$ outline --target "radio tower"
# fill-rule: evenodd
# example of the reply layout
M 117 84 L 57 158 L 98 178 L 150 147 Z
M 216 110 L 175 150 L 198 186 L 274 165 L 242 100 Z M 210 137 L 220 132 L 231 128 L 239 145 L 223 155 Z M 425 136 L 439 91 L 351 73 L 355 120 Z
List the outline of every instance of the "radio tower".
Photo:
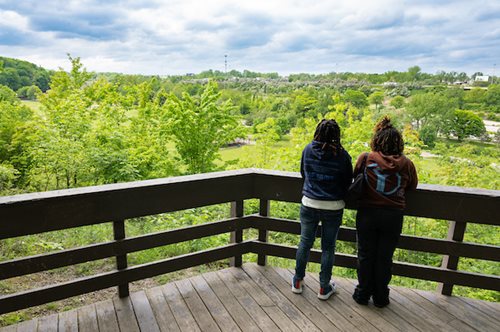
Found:
M 224 55 L 225 59 L 224 63 L 225 65 L 225 74 L 227 74 L 227 54 Z

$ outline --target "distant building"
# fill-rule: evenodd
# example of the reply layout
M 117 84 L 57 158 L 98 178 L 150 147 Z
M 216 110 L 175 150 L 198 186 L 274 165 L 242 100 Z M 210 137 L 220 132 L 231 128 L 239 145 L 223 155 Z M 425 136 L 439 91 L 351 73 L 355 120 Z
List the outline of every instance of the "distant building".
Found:
M 382 85 L 385 87 L 397 87 L 399 84 L 396 82 L 390 81 L 386 81 L 388 82 L 384 82 Z
M 475 82 L 488 82 L 489 80 L 489 76 L 483 75 L 485 76 L 476 76 L 475 78 Z

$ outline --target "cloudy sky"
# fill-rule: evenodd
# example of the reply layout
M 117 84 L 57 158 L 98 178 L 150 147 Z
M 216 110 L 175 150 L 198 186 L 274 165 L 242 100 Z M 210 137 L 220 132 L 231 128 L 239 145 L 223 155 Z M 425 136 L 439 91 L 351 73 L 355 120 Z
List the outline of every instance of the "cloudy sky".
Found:
M 67 53 L 80 58 L 88 70 L 164 75 L 197 72 L 208 69 L 224 70 L 224 54 L 228 56 L 228 69 L 276 72 L 283 74 L 302 72 L 321 73 L 346 71 L 359 72 L 384 72 L 390 70 L 403 70 L 418 64 L 424 72 L 434 73 L 439 70 L 474 72 L 481 71 L 487 74 L 500 74 L 500 0 L 468 0 L 464 1 L 418 0 L 413 1 L 393 0 L 168 0 L 161 1 L 67 0 L 56 1 L 46 0 L 0 0 L 0 55 L 27 60 L 50 69 L 69 68 Z

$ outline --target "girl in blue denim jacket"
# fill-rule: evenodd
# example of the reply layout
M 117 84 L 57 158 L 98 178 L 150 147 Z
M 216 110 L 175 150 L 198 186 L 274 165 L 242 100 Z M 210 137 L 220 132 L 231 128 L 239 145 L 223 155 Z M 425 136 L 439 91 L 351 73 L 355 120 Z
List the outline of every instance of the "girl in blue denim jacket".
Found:
M 301 174 L 304 180 L 302 202 L 300 211 L 301 229 L 300 242 L 296 256 L 296 263 L 295 274 L 292 281 L 292 291 L 297 294 L 302 293 L 306 266 L 309 258 L 309 254 L 314 242 L 319 222 L 321 221 L 321 247 L 322 251 L 321 262 L 319 299 L 326 300 L 336 292 L 335 282 L 330 281 L 334 262 L 335 245 L 339 228 L 341 224 L 345 204 L 343 200 L 352 181 L 353 173 L 352 169 L 351 158 L 347 151 L 342 147 L 340 137 L 340 129 L 335 120 L 327 120 L 323 119 L 316 127 L 313 141 L 305 147 L 302 154 L 301 163 Z

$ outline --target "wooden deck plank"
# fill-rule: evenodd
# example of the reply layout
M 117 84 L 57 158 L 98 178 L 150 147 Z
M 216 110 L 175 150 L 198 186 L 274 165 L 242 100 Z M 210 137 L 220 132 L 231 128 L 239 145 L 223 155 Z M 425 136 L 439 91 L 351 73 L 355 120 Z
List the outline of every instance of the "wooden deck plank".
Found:
M 314 306 L 334 324 L 342 331 L 360 331 L 359 326 L 355 326 L 352 322 L 353 316 L 359 316 L 358 314 L 349 309 L 350 313 L 343 309 L 346 307 L 336 295 L 331 299 L 327 301 L 320 301 L 317 297 L 317 290 L 319 289 L 319 285 L 314 278 L 308 278 L 306 282 L 304 282 L 304 289 L 301 296 L 308 300 L 310 304 Z M 286 284 L 290 293 L 291 291 L 291 281 L 294 274 L 290 271 L 285 269 L 273 268 L 274 272 L 282 278 Z
M 219 327 L 223 331 L 242 331 L 239 327 L 235 322 L 229 313 L 205 280 L 202 276 L 197 276 L 189 279 L 191 283 L 194 287 Z
M 212 317 L 210 313 L 192 285 L 189 280 L 184 279 L 175 282 L 175 284 L 193 314 L 194 317 L 202 331 L 220 331 L 220 329 Z
M 352 298 L 352 284 L 347 284 L 340 278 L 336 278 L 335 281 L 339 292 L 334 296 L 342 302 L 338 306 L 339 312 L 345 316 L 349 321 L 359 329 L 366 330 L 370 330 L 370 326 L 374 326 L 378 330 L 386 332 L 396 332 L 401 331 L 401 328 L 393 321 L 381 314 L 382 313 L 367 306 L 358 305 Z M 307 280 L 312 280 L 317 289 L 319 286 L 319 281 L 316 275 L 314 275 Z M 411 326 L 404 321 L 402 321 L 403 330 L 405 330 L 405 324 Z M 288 270 L 292 275 L 295 273 L 291 270 Z M 399 316 L 395 315 L 395 316 L 399 319 Z
M 439 316 L 435 315 L 433 311 L 428 311 L 424 308 L 414 302 L 409 298 L 402 294 L 397 291 L 397 287 L 391 287 L 391 301 L 399 305 L 410 313 L 418 317 L 427 317 L 422 324 L 426 330 L 429 326 L 435 330 L 451 332 L 458 332 L 458 330 L 451 326 L 441 320 Z
M 340 301 L 334 305 L 342 315 L 358 329 L 362 331 L 372 331 L 374 330 L 387 332 L 391 331 L 392 332 L 401 331 L 401 328 L 396 328 L 391 321 L 382 315 L 378 310 L 374 310 L 366 306 L 359 306 L 352 298 L 352 287 L 351 283 L 345 284 L 342 278 L 336 278 L 335 281 L 338 291 L 334 298 Z M 314 289 L 319 289 L 319 275 L 310 273 L 306 282 L 309 286 L 314 285 Z M 405 322 L 403 325 L 403 330 L 415 330 L 412 326 Z M 289 271 L 293 277 L 294 272 L 289 270 Z M 407 329 L 409 325 L 411 328 Z
M 253 279 L 255 283 L 259 285 L 280 309 L 301 329 L 307 331 L 320 331 L 320 329 L 305 315 L 294 305 L 270 282 L 260 273 L 254 265 L 247 264 L 243 266 L 243 270 Z
M 122 298 L 114 297 L 113 301 L 116 312 L 117 319 L 119 326 L 121 332 L 140 332 L 133 307 L 131 303 L 130 297 Z
M 237 300 L 248 313 L 257 325 L 264 331 L 278 331 L 282 330 L 276 324 L 267 310 L 263 310 L 266 308 L 272 309 L 274 305 L 272 302 L 266 307 L 260 307 L 258 299 L 255 299 L 255 294 L 251 294 L 246 291 L 243 284 L 246 282 L 240 279 L 236 279 L 231 272 L 232 269 L 225 269 L 227 270 L 218 271 L 217 274 Z M 290 331 L 294 331 L 292 326 Z M 295 330 L 298 331 L 298 330 L 295 326 Z M 257 291 L 255 293 L 259 294 Z
M 459 319 L 471 326 L 480 331 L 494 331 L 498 329 L 498 325 L 486 315 L 467 304 L 452 296 L 446 296 L 425 291 L 417 291 L 415 292 L 444 309 Z
M 170 307 L 178 325 L 181 331 L 201 331 L 197 323 L 183 299 L 177 288 L 173 283 L 170 283 L 165 285 L 161 288 L 166 300 Z
M 436 316 L 443 322 L 451 326 L 460 331 L 465 332 L 472 332 L 478 331 L 464 322 L 458 319 L 445 310 L 444 310 L 439 306 L 431 302 L 414 292 L 413 290 L 401 287 L 392 288 L 409 298 L 423 308 L 432 313 Z
M 161 287 L 156 287 L 146 291 L 146 294 L 152 307 L 155 316 L 159 327 L 161 331 L 180 331 L 176 321 L 170 308 L 164 297 Z
M 93 332 L 98 331 L 98 327 L 97 316 L 94 303 L 80 308 L 77 310 L 79 331 L 82 332 Z
M 45 316 L 39 319 L 37 331 L 42 332 L 57 332 L 58 326 L 58 314 L 51 314 L 53 315 Z
M 285 281 L 282 277 L 278 275 L 272 267 L 267 267 L 251 265 L 244 268 L 252 268 L 259 272 L 270 282 L 294 305 L 322 331 L 342 331 L 332 321 L 328 319 L 322 311 L 328 312 L 332 310 L 328 307 L 328 302 L 333 302 L 334 298 L 333 296 L 327 301 L 322 301 L 317 298 L 313 300 L 313 304 L 303 296 L 299 296 L 291 292 L 291 285 L 290 280 Z M 329 308 L 330 310 L 326 310 L 318 309 L 318 307 L 324 309 Z
M 20 323 L 17 326 L 17 331 L 20 332 L 30 332 L 37 331 L 38 323 L 38 319 L 36 318 L 31 320 Z M 3 332 L 5 330 L 0 329 L 0 331 L 2 331 Z M 15 327 L 13 331 L 16 331 Z
M 136 315 L 139 327 L 141 332 L 147 331 L 148 332 L 161 332 L 155 318 L 153 311 L 146 295 L 144 291 L 141 291 L 130 294 L 130 298 Z
M 500 311 L 500 302 L 480 301 L 482 302 L 487 306 L 494 309 L 496 313 Z
M 460 300 L 476 308 L 485 314 L 491 319 L 494 320 L 500 327 L 500 304 L 489 302 L 498 306 L 495 308 L 492 306 L 488 305 L 488 301 L 483 301 L 461 297 L 458 297 Z
M 382 309 L 374 307 L 372 303 L 366 306 L 358 305 L 352 298 L 356 280 L 334 278 L 340 291 L 327 301 L 319 301 L 316 293 L 319 286 L 318 275 L 308 273 L 305 282 L 304 292 L 300 295 L 292 294 L 290 282 L 293 275 L 292 270 L 246 264 L 241 268 L 229 268 L 215 272 L 211 272 L 133 294 L 128 298 L 108 300 L 76 309 L 0 328 L 0 332 L 15 331 L 115 331 L 128 332 L 151 331 L 293 331 L 335 331 L 366 332 L 427 331 L 468 332 L 497 331 L 500 324 L 500 304 L 453 296 L 444 296 L 438 293 L 391 286 L 391 305 Z
M 96 303 L 96 310 L 99 328 L 100 331 L 118 331 L 119 329 L 117 320 L 116 313 L 113 303 L 112 299 Z
M 0 332 L 16 332 L 17 330 L 17 324 L 15 324 L 6 326 L 0 328 Z M 22 324 L 21 322 L 20 324 Z
M 372 317 L 370 323 L 380 325 L 379 321 L 380 317 L 391 324 L 387 326 L 393 326 L 399 331 L 405 331 L 409 332 L 418 331 L 418 329 L 394 312 L 390 310 L 379 310 L 371 305 L 366 306 L 362 305 L 358 305 L 352 298 L 352 295 L 357 282 L 342 278 L 338 278 L 336 281 L 337 286 L 343 290 L 339 295 L 339 297 L 345 296 L 344 303 L 352 302 L 352 308 L 356 311 L 365 315 L 364 317 Z M 318 280 L 316 276 L 312 276 L 317 280 Z M 385 331 L 383 328 L 381 331 Z
M 252 332 L 261 331 L 261 330 L 246 311 L 232 294 L 215 272 L 204 273 L 203 277 L 232 317 L 236 323 L 243 332 Z
M 58 331 L 63 332 L 78 332 L 78 315 L 77 310 L 69 310 L 71 311 L 66 311 L 59 314 L 59 316 Z
M 431 324 L 433 323 L 427 321 L 427 319 L 422 319 L 421 317 L 417 316 L 411 311 L 404 307 L 398 304 L 399 303 L 393 303 L 384 308 L 377 308 L 373 309 L 375 310 L 383 311 L 385 315 L 385 313 L 393 312 L 406 321 L 418 330 L 423 332 L 432 331 L 437 328 Z M 347 279 L 354 287 L 357 282 L 353 280 Z M 394 298 L 390 295 L 393 301 L 394 302 Z
M 291 320 L 287 316 L 278 305 L 273 302 L 268 296 L 245 271 L 240 268 L 231 268 L 226 271 L 232 275 L 235 280 L 240 283 L 244 289 L 261 307 L 279 329 L 283 331 L 301 331 L 299 327 Z

